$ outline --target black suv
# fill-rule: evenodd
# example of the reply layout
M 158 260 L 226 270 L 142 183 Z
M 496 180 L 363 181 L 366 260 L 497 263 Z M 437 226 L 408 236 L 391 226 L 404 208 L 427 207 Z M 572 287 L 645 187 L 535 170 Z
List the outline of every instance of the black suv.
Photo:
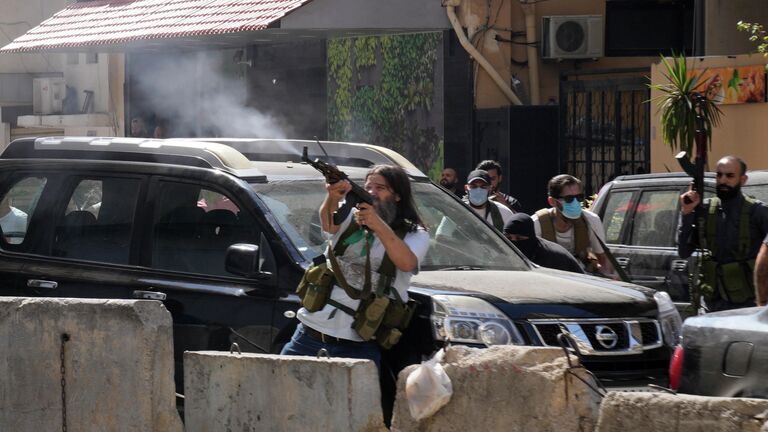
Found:
M 601 217 L 606 233 L 606 242 L 619 263 L 629 275 L 633 283 L 667 292 L 682 311 L 689 301 L 688 278 L 688 260 L 680 258 L 677 253 L 676 237 L 679 220 L 679 196 L 691 185 L 691 179 L 686 173 L 661 173 L 621 176 L 603 186 L 591 208 Z M 768 197 L 768 171 L 749 171 L 747 184 L 743 188 L 743 192 L 765 202 Z M 705 199 L 715 195 L 715 173 L 705 173 Z
M 522 257 L 507 240 L 450 193 L 436 185 L 400 155 L 387 149 L 365 145 L 326 142 L 324 154 L 314 142 L 261 140 L 155 140 L 91 137 L 22 139 L 13 142 L 0 156 L 0 196 L 11 208 L 0 220 L 6 230 L 0 238 L 0 275 L 3 295 L 105 298 L 140 298 L 161 300 L 173 316 L 177 371 L 184 350 L 226 350 L 235 341 L 245 350 L 277 353 L 294 331 L 299 300 L 293 292 L 305 268 L 325 248 L 317 211 L 325 193 L 323 176 L 305 164 L 299 163 L 302 147 L 309 146 L 311 157 L 321 157 L 340 166 L 354 180 L 361 181 L 371 165 L 379 163 L 399 164 L 409 173 L 419 211 L 430 228 L 431 247 L 409 292 L 421 304 L 403 341 L 385 356 L 385 366 L 394 370 L 421 360 L 447 342 L 472 345 L 515 344 L 558 346 L 558 334 L 566 334 L 586 365 L 607 384 L 626 386 L 650 382 L 665 383 L 671 348 L 678 342 L 681 320 L 668 296 L 643 287 L 536 267 Z M 438 235 L 436 226 L 447 223 L 454 227 L 450 236 Z

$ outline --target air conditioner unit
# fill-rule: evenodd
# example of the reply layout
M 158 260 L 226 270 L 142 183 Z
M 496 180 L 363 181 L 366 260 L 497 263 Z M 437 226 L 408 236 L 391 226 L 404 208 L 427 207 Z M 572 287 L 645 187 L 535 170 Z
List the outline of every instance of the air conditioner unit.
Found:
M 542 35 L 541 40 L 542 58 L 559 60 L 564 59 L 585 59 L 603 57 L 603 17 L 594 15 L 579 15 L 577 16 L 542 16 Z
M 33 114 L 44 115 L 62 113 L 63 101 L 66 95 L 66 87 L 64 77 L 47 77 L 43 78 L 33 78 Z

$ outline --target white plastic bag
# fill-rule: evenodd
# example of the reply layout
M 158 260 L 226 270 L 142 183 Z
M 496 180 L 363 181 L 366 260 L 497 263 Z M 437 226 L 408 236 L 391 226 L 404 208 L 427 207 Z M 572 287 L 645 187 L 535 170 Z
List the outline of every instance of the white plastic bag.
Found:
M 421 420 L 431 416 L 443 406 L 448 403 L 452 395 L 452 384 L 441 363 L 445 354 L 442 348 L 430 359 L 421 364 L 407 376 L 405 391 L 410 413 L 415 420 Z

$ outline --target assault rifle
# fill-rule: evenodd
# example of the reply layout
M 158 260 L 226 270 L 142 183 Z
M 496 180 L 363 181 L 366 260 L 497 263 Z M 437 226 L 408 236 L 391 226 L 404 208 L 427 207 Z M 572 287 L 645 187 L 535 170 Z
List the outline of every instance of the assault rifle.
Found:
M 704 118 L 700 112 L 697 112 L 696 119 L 695 141 L 696 149 L 696 156 L 693 164 L 685 151 L 679 152 L 675 157 L 681 167 L 693 180 L 692 189 L 698 193 L 703 203 L 704 187 L 704 176 L 705 166 L 707 162 L 707 134 L 705 129 Z M 697 94 L 693 97 L 696 110 L 700 110 L 700 104 L 705 96 Z M 690 203 L 689 197 L 685 197 L 686 203 Z
M 323 174 L 328 184 L 334 184 L 342 180 L 348 180 L 352 187 L 345 197 L 345 202 L 333 215 L 333 223 L 338 226 L 344 221 L 353 207 L 362 202 L 372 205 L 374 204 L 374 199 L 365 189 L 350 179 L 347 174 L 340 170 L 335 166 L 318 158 L 313 161 L 309 159 L 307 146 L 303 146 L 302 160 Z M 318 144 L 322 147 L 318 140 Z
M 707 142 L 708 136 L 705 127 L 704 117 L 701 112 L 701 105 L 706 97 L 698 92 L 693 95 L 694 107 L 696 111 L 696 127 L 695 134 L 696 156 L 693 164 L 684 150 L 678 153 L 676 159 L 681 167 L 693 180 L 691 188 L 699 194 L 700 202 L 694 211 L 697 229 L 701 242 L 703 230 L 701 225 L 705 217 L 705 211 L 702 205 L 704 197 L 704 173 L 707 160 Z M 693 271 L 689 275 L 689 280 L 691 307 L 694 314 L 699 314 L 702 307 L 702 300 L 703 282 L 701 271 L 703 258 L 708 252 L 700 249 L 695 260 Z M 691 200 L 686 196 L 684 200 L 686 204 L 690 204 Z

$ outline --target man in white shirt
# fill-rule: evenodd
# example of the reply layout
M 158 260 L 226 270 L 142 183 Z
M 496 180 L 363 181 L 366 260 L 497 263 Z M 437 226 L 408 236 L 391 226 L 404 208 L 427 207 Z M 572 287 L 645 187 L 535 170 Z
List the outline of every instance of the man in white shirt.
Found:
M 503 231 L 504 226 L 513 216 L 514 212 L 504 205 L 489 199 L 491 190 L 491 179 L 487 171 L 483 170 L 474 170 L 469 174 L 465 188 L 466 194 L 464 200 L 476 213 L 482 217 L 499 231 Z
M 551 208 L 538 210 L 532 217 L 534 224 L 536 235 L 545 239 L 559 244 L 571 253 L 584 267 L 587 272 L 599 272 L 606 276 L 614 279 L 618 278 L 599 240 L 604 241 L 604 229 L 598 215 L 590 211 L 582 209 L 583 198 L 581 180 L 565 173 L 552 178 L 549 182 L 548 187 L 549 194 L 548 199 Z
M 346 180 L 326 185 L 327 195 L 320 209 L 320 218 L 324 231 L 332 236 L 332 245 L 339 243 L 347 246 L 336 258 L 342 274 L 353 294 L 364 290 L 365 279 L 369 279 L 376 291 L 388 288 L 393 301 L 407 302 L 409 284 L 412 275 L 416 274 L 429 246 L 429 235 L 423 225 L 416 209 L 408 176 L 402 168 L 388 165 L 376 165 L 366 176 L 364 188 L 374 199 L 374 206 L 362 202 L 337 226 L 331 216 L 351 188 L 351 184 Z M 280 354 L 316 356 L 320 349 L 325 349 L 330 356 L 371 359 L 379 368 L 381 355 L 376 341 L 364 339 L 353 326 L 361 300 L 353 297 L 340 282 L 337 274 L 336 282 L 332 286 L 329 298 L 319 310 L 309 311 L 305 306 L 298 311 L 297 317 L 301 323 L 289 343 L 285 345 Z M 394 277 L 380 277 L 388 275 L 383 268 L 386 255 Z M 344 235 L 352 223 L 352 234 Z
M 10 205 L 10 199 L 7 195 L 0 203 L 0 227 L 7 242 L 9 243 L 16 244 L 21 243 L 26 232 L 27 220 L 27 214 L 24 212 Z

